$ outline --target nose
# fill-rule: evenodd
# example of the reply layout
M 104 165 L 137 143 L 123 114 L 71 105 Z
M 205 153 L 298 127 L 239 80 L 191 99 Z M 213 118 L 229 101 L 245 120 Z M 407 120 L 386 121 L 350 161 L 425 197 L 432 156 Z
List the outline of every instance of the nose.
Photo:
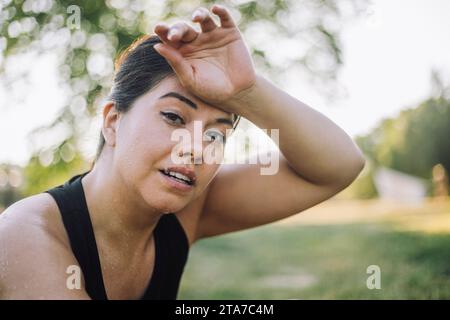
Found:
M 179 151 L 178 156 L 185 160 L 184 164 L 201 164 L 203 160 L 203 142 L 202 140 L 198 141 L 195 141 L 199 139 L 194 139 L 194 141 L 191 145 L 183 145 L 183 146 Z

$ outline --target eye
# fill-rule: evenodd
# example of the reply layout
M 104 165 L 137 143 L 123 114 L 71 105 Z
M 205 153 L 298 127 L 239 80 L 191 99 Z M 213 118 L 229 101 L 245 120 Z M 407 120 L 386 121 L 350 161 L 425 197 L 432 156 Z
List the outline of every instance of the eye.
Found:
M 217 130 L 208 130 L 210 131 L 206 131 L 205 134 L 208 138 L 208 141 L 217 141 L 221 142 L 225 144 L 226 142 L 226 136 L 219 131 Z
M 163 111 L 159 112 L 162 114 L 165 119 L 166 119 L 171 123 L 177 125 L 184 125 L 185 123 L 184 119 L 182 117 L 175 113 L 171 112 L 161 112 Z M 178 121 L 180 122 L 177 122 Z

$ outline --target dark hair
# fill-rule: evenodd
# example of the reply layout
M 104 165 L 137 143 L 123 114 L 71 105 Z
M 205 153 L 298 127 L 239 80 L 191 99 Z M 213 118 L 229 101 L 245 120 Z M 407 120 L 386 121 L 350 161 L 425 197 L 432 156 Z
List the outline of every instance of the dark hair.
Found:
M 130 108 L 135 100 L 150 90 L 167 77 L 176 75 L 169 63 L 152 47 L 156 44 L 162 42 L 158 36 L 154 35 L 144 35 L 137 39 L 126 49 L 120 55 L 115 64 L 115 73 L 112 88 L 107 100 L 113 101 L 117 111 L 124 113 L 130 110 Z M 100 139 L 95 159 L 97 160 L 103 149 L 105 141 L 102 131 L 100 131 Z M 233 129 L 237 126 L 240 116 L 233 114 Z

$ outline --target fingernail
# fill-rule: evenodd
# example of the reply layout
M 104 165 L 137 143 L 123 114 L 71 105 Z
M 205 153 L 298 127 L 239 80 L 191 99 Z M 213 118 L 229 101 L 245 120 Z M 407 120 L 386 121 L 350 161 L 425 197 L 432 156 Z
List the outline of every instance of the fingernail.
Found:
M 172 40 L 172 39 L 176 33 L 176 30 L 172 29 L 170 29 L 168 35 L 168 39 L 171 40 Z
M 200 18 L 202 17 L 202 13 L 198 10 L 196 10 L 192 15 L 192 20 L 197 20 L 195 19 Z

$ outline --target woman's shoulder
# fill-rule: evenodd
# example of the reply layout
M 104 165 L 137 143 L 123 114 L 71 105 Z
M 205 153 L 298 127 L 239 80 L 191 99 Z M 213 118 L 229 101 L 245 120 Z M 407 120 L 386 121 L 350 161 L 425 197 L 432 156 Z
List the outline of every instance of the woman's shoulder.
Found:
M 58 217 L 59 212 L 56 204 L 48 194 L 37 194 L 23 199 L 13 204 L 0 214 L 0 264 L 2 268 L 2 274 L 0 278 L 0 298 L 54 298 L 60 295 L 64 296 L 71 293 L 66 293 L 66 282 L 67 275 L 66 271 L 68 266 L 78 264 L 70 249 L 69 243 L 62 224 L 62 219 Z
M 53 238 L 66 247 L 70 249 L 69 241 L 65 231 L 58 207 L 51 195 L 47 193 L 41 193 L 27 197 L 16 202 L 7 208 L 0 215 L 0 234 L 4 234 L 8 230 L 9 237 L 8 242 L 13 241 L 21 237 L 27 236 L 28 232 L 36 235 L 40 234 L 47 239 Z M 4 238 L 0 240 L 6 241 Z

